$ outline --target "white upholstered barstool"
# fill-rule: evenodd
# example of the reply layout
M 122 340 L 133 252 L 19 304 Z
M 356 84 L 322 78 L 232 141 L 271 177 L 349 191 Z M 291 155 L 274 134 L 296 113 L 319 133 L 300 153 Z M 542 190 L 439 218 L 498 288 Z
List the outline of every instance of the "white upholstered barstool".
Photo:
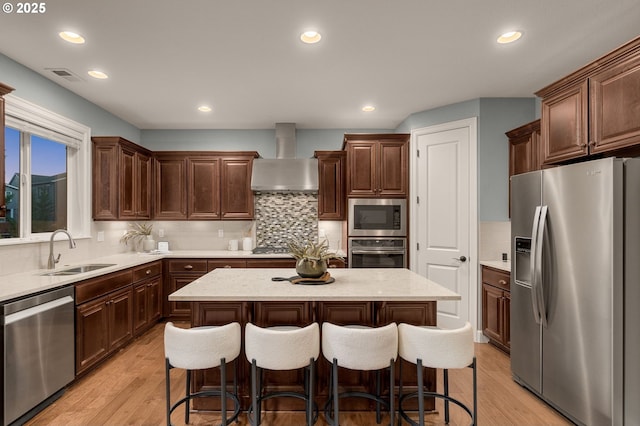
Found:
M 221 396 L 221 412 L 223 425 L 227 425 L 237 419 L 240 411 L 240 406 L 237 394 L 237 379 L 235 361 L 241 351 L 241 325 L 236 322 L 221 326 L 215 326 L 197 327 L 185 329 L 176 327 L 170 321 L 165 325 L 164 339 L 166 366 L 166 407 L 167 425 L 171 425 L 170 415 L 180 404 L 185 404 L 185 423 L 189 424 L 190 400 L 197 397 Z M 213 368 L 220 367 L 221 375 L 221 390 L 202 391 L 191 394 L 191 371 L 196 370 Z M 172 368 L 186 369 L 186 396 L 171 406 L 170 383 L 170 372 Z M 233 392 L 227 392 L 226 365 L 230 362 L 234 362 Z M 234 404 L 234 411 L 232 416 L 227 419 L 227 398 L 232 400 Z
M 339 399 L 346 397 L 358 397 L 370 399 L 376 403 L 376 422 L 380 423 L 380 408 L 382 404 L 388 408 L 390 416 L 390 424 L 393 425 L 395 412 L 394 405 L 394 364 L 397 357 L 398 339 L 397 325 L 393 323 L 386 326 L 375 328 L 360 326 L 340 326 L 326 322 L 322 325 L 322 349 L 323 355 L 332 365 L 330 383 L 329 398 L 325 406 L 325 417 L 328 423 L 335 426 L 339 425 Z M 339 393 L 338 388 L 338 366 L 354 370 L 371 371 L 376 371 L 376 393 L 350 391 Z M 388 368 L 390 377 L 389 390 L 389 398 L 383 398 L 381 394 L 379 376 L 380 370 Z
M 433 327 L 416 326 L 402 323 L 398 325 L 399 341 L 398 351 L 401 358 L 417 366 L 418 391 L 404 395 L 402 388 L 402 364 L 400 370 L 399 402 L 398 403 L 399 415 L 398 424 L 403 419 L 412 425 L 424 426 L 424 396 L 430 396 L 443 399 L 445 410 L 445 423 L 449 423 L 449 402 L 456 404 L 469 414 L 471 418 L 471 425 L 476 425 L 477 405 L 476 365 L 474 352 L 473 329 L 468 321 L 463 327 L 456 329 L 441 329 Z M 450 397 L 448 391 L 448 370 L 467 368 L 472 368 L 473 384 L 473 411 L 459 400 Z M 444 394 L 424 391 L 422 371 L 423 367 L 443 369 L 444 385 Z M 417 423 L 409 417 L 402 408 L 403 401 L 409 398 L 418 398 L 419 419 Z
M 313 323 L 305 327 L 286 326 L 262 328 L 248 322 L 245 328 L 245 352 L 247 360 L 251 363 L 251 406 L 248 413 L 250 423 L 254 426 L 261 425 L 261 401 L 276 397 L 292 397 L 304 400 L 306 404 L 306 422 L 309 426 L 314 424 L 317 418 L 317 408 L 315 408 L 313 396 L 315 368 L 315 363 L 320 353 L 320 338 L 319 327 L 317 323 Z M 292 370 L 305 368 L 304 393 L 285 391 L 272 392 L 263 394 L 262 383 L 262 370 Z

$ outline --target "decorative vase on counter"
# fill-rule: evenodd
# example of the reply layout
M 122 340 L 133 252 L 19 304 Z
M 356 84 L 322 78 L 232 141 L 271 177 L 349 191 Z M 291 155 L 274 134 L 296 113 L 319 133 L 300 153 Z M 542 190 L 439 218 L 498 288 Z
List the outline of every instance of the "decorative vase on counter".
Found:
M 143 249 L 145 252 L 149 252 L 155 250 L 156 244 L 155 240 L 154 240 L 152 235 L 147 235 L 143 241 Z
M 299 276 L 303 278 L 318 278 L 322 276 L 327 270 L 327 264 L 325 260 L 319 260 L 304 258 L 302 258 L 297 261 L 296 266 L 296 271 Z

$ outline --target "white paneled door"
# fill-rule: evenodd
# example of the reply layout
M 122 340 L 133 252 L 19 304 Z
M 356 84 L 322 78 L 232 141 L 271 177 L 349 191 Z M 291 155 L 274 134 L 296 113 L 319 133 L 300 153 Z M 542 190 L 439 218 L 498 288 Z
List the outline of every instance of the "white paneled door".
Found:
M 477 296 L 471 284 L 472 278 L 477 278 L 477 263 L 474 258 L 476 250 L 472 250 L 471 232 L 475 222 L 471 220 L 476 209 L 470 203 L 476 192 L 472 190 L 471 173 L 475 173 L 475 155 L 471 157 L 471 133 L 476 128 L 465 121 L 415 130 L 411 138 L 414 149 L 414 198 L 412 229 L 413 239 L 417 244 L 412 247 L 412 269 L 431 280 L 461 295 L 461 301 L 438 302 L 438 327 L 455 328 L 463 325 L 467 321 L 471 321 L 475 328 L 475 319 Z

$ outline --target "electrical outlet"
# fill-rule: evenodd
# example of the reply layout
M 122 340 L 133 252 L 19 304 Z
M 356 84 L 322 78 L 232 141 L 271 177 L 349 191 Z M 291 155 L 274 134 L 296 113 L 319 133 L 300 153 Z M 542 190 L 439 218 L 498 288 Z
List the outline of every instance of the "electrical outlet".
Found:
M 161 238 L 165 236 L 164 228 L 163 230 L 162 228 L 158 230 L 158 236 Z
M 224 230 L 222 229 L 218 229 L 218 236 L 219 238 L 223 238 L 224 236 Z
M 98 231 L 97 234 L 97 241 L 99 242 L 103 242 L 105 237 L 104 231 Z

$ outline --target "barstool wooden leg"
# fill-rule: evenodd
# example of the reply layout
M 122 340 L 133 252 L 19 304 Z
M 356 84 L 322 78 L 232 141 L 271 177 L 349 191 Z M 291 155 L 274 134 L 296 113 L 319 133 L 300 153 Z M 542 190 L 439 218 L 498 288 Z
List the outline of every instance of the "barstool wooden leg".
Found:
M 167 426 L 170 426 L 171 422 L 170 421 L 170 412 L 171 408 L 170 395 L 170 371 L 171 367 L 168 359 L 165 359 L 165 373 L 166 395 L 166 414 Z
M 417 363 L 417 372 L 418 400 L 419 422 L 419 426 L 424 426 L 424 392 L 423 377 L 423 373 L 422 360 L 418 358 Z
M 334 406 L 334 419 L 333 426 L 339 426 L 339 405 L 338 382 L 338 366 L 337 359 L 333 358 L 332 370 L 333 390 L 332 390 Z
M 190 400 L 189 398 L 191 394 L 190 395 L 191 379 L 191 372 L 190 370 L 186 370 L 186 396 L 187 398 L 185 402 L 185 424 L 189 424 L 190 406 Z
M 227 402 L 226 393 L 227 395 L 226 388 L 226 363 L 224 358 L 222 358 L 220 367 L 221 371 L 221 408 L 222 424 L 226 426 L 227 422 L 227 415 L 226 406 Z
M 443 369 L 443 370 L 444 392 L 445 396 L 449 397 L 448 376 L 448 369 Z M 444 402 L 445 419 L 445 423 L 449 424 L 449 402 L 446 398 Z

